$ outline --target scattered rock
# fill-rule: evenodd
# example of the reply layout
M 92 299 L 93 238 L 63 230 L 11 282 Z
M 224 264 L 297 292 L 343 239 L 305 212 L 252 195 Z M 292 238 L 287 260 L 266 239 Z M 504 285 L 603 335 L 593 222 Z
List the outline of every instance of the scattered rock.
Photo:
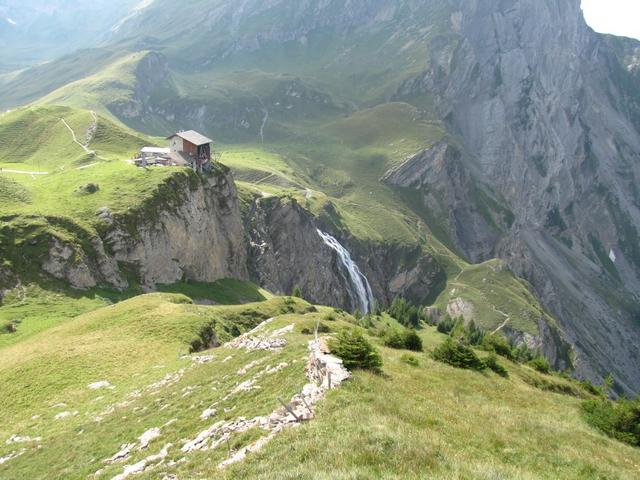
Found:
M 198 355 L 200 356 L 195 356 L 191 357 L 192 361 L 199 364 L 205 364 L 211 362 L 215 357 L 212 355 Z
M 260 350 L 274 351 L 275 352 L 280 350 L 287 345 L 287 340 L 280 338 L 271 338 L 247 336 L 242 336 L 225 345 L 227 348 L 243 349 L 249 352 Z
M 195 439 L 186 442 L 182 448 L 182 452 L 204 451 L 216 448 L 228 440 L 234 434 L 245 432 L 253 428 L 261 428 L 267 431 L 267 434 L 251 444 L 239 450 L 218 465 L 218 469 L 223 469 L 227 466 L 242 460 L 250 453 L 257 452 L 277 434 L 286 428 L 299 425 L 302 421 L 311 420 L 314 416 L 315 406 L 328 390 L 336 387 L 350 377 L 350 373 L 343 365 L 341 360 L 331 355 L 325 341 L 321 340 L 308 342 L 310 352 L 306 369 L 306 375 L 312 383 L 305 384 L 301 392 L 293 397 L 287 407 L 278 408 L 266 417 L 261 416 L 250 419 L 240 417 L 232 421 L 220 421 L 199 433 Z M 255 388 L 254 379 L 265 373 L 273 373 L 287 367 L 284 362 L 275 367 L 267 367 L 252 379 L 241 383 L 230 394 Z
M 160 436 L 160 428 L 152 428 L 143 433 L 139 438 L 140 446 L 137 448 L 140 450 L 146 449 L 150 443 L 152 441 Z
M 241 375 L 245 375 L 248 371 L 254 367 L 259 365 L 265 361 L 265 359 L 260 359 L 251 362 L 240 369 L 236 372 L 236 375 L 241 376 Z
M 106 464 L 112 464 L 123 460 L 129 457 L 132 451 L 135 446 L 135 442 L 134 444 L 124 444 L 120 446 L 121 450 L 105 461 Z
M 135 475 L 155 468 L 163 462 L 168 455 L 168 451 L 172 446 L 172 444 L 168 444 L 157 454 L 149 456 L 134 465 L 128 465 L 124 467 L 123 473 L 116 476 L 111 480 L 123 480 L 132 475 Z
M 207 408 L 200 416 L 200 418 L 203 420 L 207 420 L 216 415 L 217 411 L 216 409 L 212 408 Z
M 59 414 L 55 415 L 54 419 L 57 420 L 69 417 L 78 415 L 78 411 L 71 412 L 65 411 L 66 412 L 57 413 Z
M 271 337 L 279 337 L 291 332 L 294 330 L 294 324 L 292 324 L 272 332 Z
M 7 462 L 13 459 L 18 457 L 26 452 L 26 448 L 16 452 L 13 452 L 3 457 L 0 457 L 0 465 L 2 465 Z
M 107 381 L 97 381 L 99 382 L 92 383 L 88 385 L 88 388 L 92 390 L 97 390 L 105 388 L 112 389 L 116 388 Z
M 39 442 L 43 439 L 40 437 L 34 437 L 13 435 L 6 441 L 6 445 L 10 445 L 16 443 L 24 443 Z

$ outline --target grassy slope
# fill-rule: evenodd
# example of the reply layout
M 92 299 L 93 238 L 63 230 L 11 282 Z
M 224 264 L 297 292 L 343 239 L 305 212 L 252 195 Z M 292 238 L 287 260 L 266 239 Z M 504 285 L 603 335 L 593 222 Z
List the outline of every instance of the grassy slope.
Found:
M 86 313 L 53 328 L 0 349 L 0 381 L 5 387 L 0 405 L 9 421 L 0 426 L 0 457 L 25 448 L 24 454 L 0 466 L 1 478 L 83 478 L 104 467 L 100 478 L 110 478 L 122 471 L 122 463 L 106 467 L 103 461 L 152 427 L 161 427 L 161 436 L 144 452 L 135 451 L 129 465 L 172 443 L 165 466 L 137 478 L 157 478 L 163 472 L 177 474 L 179 478 L 209 478 L 221 475 L 216 466 L 232 451 L 262 436 L 255 430 L 231 438 L 228 444 L 208 452 L 185 455 L 179 450 L 183 443 L 217 421 L 267 414 L 279 406 L 278 398 L 288 399 L 305 384 L 304 367 L 309 337 L 299 332 L 320 320 L 334 331 L 346 327 L 350 317 L 338 315 L 330 322 L 324 308 L 314 314 L 307 303 L 277 298 L 243 306 L 198 306 L 180 294 L 151 294 Z M 260 453 L 225 471 L 224 478 L 521 478 L 637 478 L 640 451 L 606 438 L 586 425 L 579 412 L 579 397 L 587 395 L 566 379 L 546 376 L 503 360 L 511 374 L 510 379 L 455 369 L 429 360 L 428 353 L 411 354 L 421 365 L 411 367 L 401 360 L 403 352 L 382 348 L 385 364 L 383 376 L 357 372 L 354 379 L 331 393 L 320 406 L 319 418 L 301 428 L 285 431 Z M 211 350 L 214 360 L 201 366 L 184 355 L 203 327 L 211 324 L 224 340 L 235 324 L 243 331 L 270 316 L 276 316 L 268 331 L 295 324 L 294 332 L 286 335 L 289 345 L 279 353 L 238 351 L 224 348 Z M 268 365 L 289 364 L 282 371 L 259 379 L 260 389 L 223 399 L 235 386 Z M 420 332 L 430 352 L 444 337 L 429 328 Z M 40 442 L 8 445 L 3 441 L 15 434 L 43 437 Z M 217 415 L 209 421 L 200 420 L 200 413 L 217 401 Z M 88 383 L 107 380 L 116 388 L 91 391 Z M 577 397 L 543 391 L 532 384 L 573 392 Z M 235 372 L 255 360 L 265 362 L 244 374 Z M 79 413 L 57 421 L 53 417 L 63 411 Z M 163 378 L 175 379 L 162 386 L 151 386 Z M 203 295 L 196 287 L 193 297 Z
M 81 232 L 92 233 L 98 223 L 97 212 L 105 206 L 114 214 L 122 213 L 153 198 L 157 193 L 159 187 L 173 176 L 186 174 L 180 169 L 138 169 L 126 162 L 142 145 L 153 143 L 152 139 L 140 136 L 98 115 L 95 133 L 89 134 L 94 121 L 91 112 L 62 107 L 45 106 L 24 108 L 0 116 L 0 167 L 5 170 L 0 176 L 0 215 L 4 220 L 0 240 L 14 248 L 40 231 L 55 229 L 59 235 L 75 237 Z M 93 182 L 101 188 L 98 192 L 90 195 L 78 193 L 79 187 Z M 66 128 L 61 119 L 65 120 L 74 131 L 79 142 L 84 143 L 91 137 L 87 147 L 91 154 L 74 142 L 70 131 Z M 49 172 L 45 175 L 33 175 L 7 172 L 7 170 L 30 172 Z

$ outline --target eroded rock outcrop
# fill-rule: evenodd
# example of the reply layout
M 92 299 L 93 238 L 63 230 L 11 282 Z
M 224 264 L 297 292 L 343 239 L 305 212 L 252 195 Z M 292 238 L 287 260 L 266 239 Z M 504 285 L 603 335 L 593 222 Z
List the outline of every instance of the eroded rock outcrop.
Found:
M 192 172 L 177 172 L 158 188 L 157 192 L 141 205 L 124 214 L 113 214 L 106 208 L 99 209 L 97 216 L 100 221 L 99 235 L 90 238 L 82 245 L 53 236 L 49 240 L 48 256 L 42 262 L 42 269 L 55 278 L 66 281 L 74 288 L 84 289 L 102 285 L 124 288 L 128 285 L 127 274 L 133 273 L 141 284 L 149 288 L 185 279 L 211 282 L 224 278 L 248 279 L 247 261 L 243 227 L 233 178 L 227 170 L 221 167 L 215 172 L 199 176 Z

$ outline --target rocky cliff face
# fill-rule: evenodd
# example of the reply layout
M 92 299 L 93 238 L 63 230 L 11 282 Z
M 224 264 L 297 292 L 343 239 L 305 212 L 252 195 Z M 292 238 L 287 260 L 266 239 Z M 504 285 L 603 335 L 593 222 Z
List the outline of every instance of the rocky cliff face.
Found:
M 43 270 L 56 278 L 66 281 L 75 288 L 89 288 L 99 285 L 110 285 L 117 288 L 125 288 L 128 284 L 127 274 L 134 275 L 142 285 L 152 288 L 159 284 L 173 283 L 184 279 L 211 282 L 224 278 L 248 279 L 246 248 L 236 189 L 231 174 L 225 169 L 201 176 L 190 172 L 173 175 L 158 191 L 155 197 L 137 209 L 124 215 L 112 215 L 106 208 L 97 213 L 102 224 L 100 236 L 90 239 L 90 247 L 83 249 L 56 238 L 51 238 L 48 256 L 43 263 Z
M 455 38 L 433 56 L 428 70 L 404 83 L 397 95 L 403 99 L 425 94 L 434 96 L 440 114 L 457 140 L 446 147 L 437 147 L 388 175 L 388 180 L 400 186 L 421 189 L 429 199 L 429 183 L 455 199 L 449 231 L 456 244 L 473 260 L 496 254 L 508 259 L 513 270 L 530 280 L 547 306 L 558 316 L 579 353 L 579 373 L 592 378 L 613 371 L 622 391 L 640 390 L 640 378 L 634 365 L 640 357 L 637 292 L 640 282 L 639 238 L 636 226 L 640 223 L 637 183 L 639 173 L 640 133 L 637 105 L 640 83 L 633 75 L 631 47 L 615 52 L 609 39 L 591 32 L 583 20 L 579 1 L 515 0 L 507 2 L 451 1 L 456 10 L 451 16 L 451 31 Z M 473 211 L 480 204 L 469 197 L 470 183 L 487 186 L 500 208 L 513 212 L 513 224 L 488 225 Z M 462 151 L 456 172 L 448 165 L 446 175 L 430 176 L 442 149 L 457 148 Z
M 277 197 L 255 198 L 245 213 L 245 224 L 250 246 L 249 267 L 253 279 L 268 290 L 281 294 L 290 294 L 295 286 L 299 286 L 306 299 L 321 304 L 337 306 L 353 311 L 360 308 L 353 295 L 353 287 L 337 253 L 323 242 L 317 230 L 331 230 L 299 205 L 295 200 Z M 388 305 L 398 294 L 418 303 L 436 296 L 444 286 L 446 277 L 442 268 L 435 259 L 423 253 L 420 247 L 412 248 L 382 244 L 374 245 L 361 244 L 348 236 L 348 232 L 329 232 L 338 237 L 369 281 L 376 300 L 382 305 Z

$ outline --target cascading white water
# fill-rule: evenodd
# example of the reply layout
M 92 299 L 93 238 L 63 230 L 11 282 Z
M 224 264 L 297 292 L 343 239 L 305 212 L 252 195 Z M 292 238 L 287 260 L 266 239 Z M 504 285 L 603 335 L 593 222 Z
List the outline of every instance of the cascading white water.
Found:
M 357 302 L 362 313 L 368 313 L 372 310 L 375 300 L 368 280 L 356 264 L 352 259 L 350 253 L 332 236 L 318 229 L 317 232 L 327 246 L 334 250 L 338 255 L 349 276 L 349 279 L 353 290 L 349 292 L 355 302 Z

